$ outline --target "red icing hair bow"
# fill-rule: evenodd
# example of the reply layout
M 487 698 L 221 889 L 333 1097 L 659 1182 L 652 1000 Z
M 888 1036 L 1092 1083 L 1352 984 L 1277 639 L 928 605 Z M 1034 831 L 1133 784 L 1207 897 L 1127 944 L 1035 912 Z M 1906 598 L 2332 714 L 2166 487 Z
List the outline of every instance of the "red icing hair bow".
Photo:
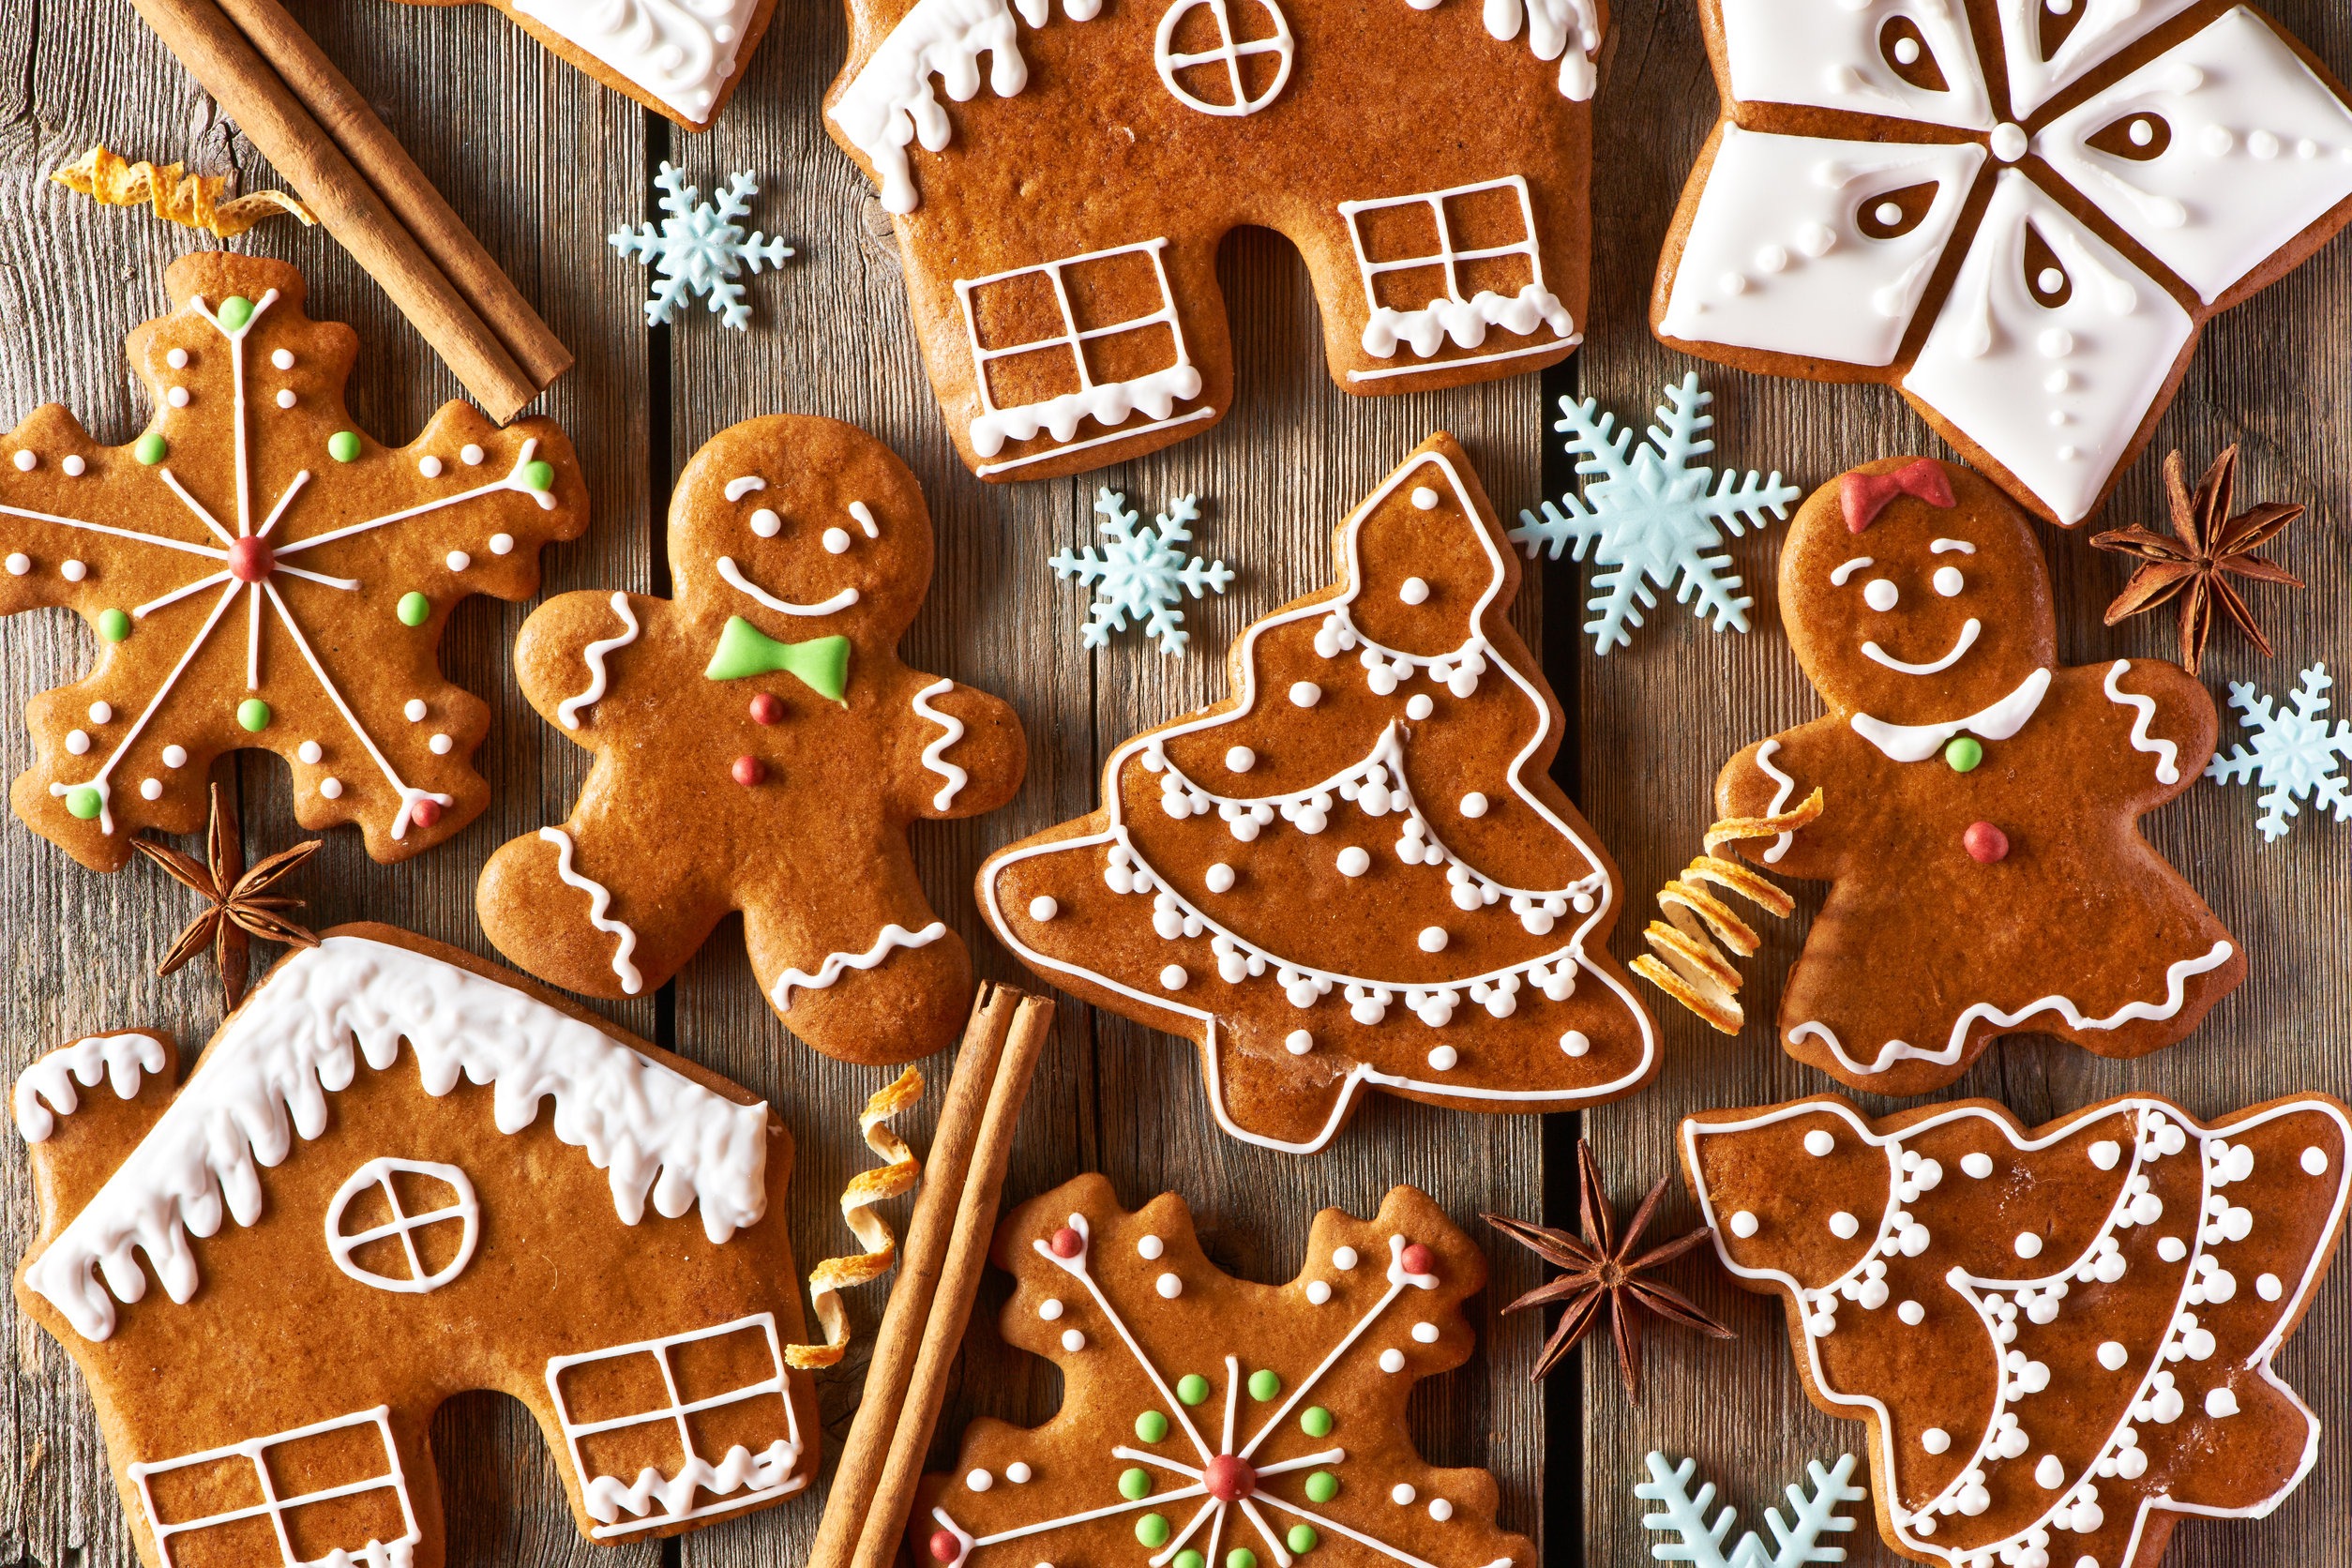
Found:
M 1922 457 L 1897 470 L 1877 475 L 1848 473 L 1841 478 L 1841 501 L 1846 522 L 1852 533 L 1859 534 L 1867 529 L 1886 505 L 1900 494 L 1908 494 L 1939 508 L 1950 508 L 1955 503 L 1947 474 L 1939 463 Z

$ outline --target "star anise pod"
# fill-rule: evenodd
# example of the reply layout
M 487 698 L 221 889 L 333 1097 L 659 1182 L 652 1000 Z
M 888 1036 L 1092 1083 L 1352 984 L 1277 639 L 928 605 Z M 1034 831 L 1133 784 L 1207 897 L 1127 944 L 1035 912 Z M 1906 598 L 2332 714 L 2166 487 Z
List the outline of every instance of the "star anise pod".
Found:
M 307 948 L 319 945 L 319 938 L 279 912 L 303 908 L 303 900 L 269 893 L 271 887 L 309 859 L 323 843 L 314 839 L 275 853 L 249 870 L 244 868 L 242 846 L 234 809 L 223 802 L 218 783 L 212 786 L 206 864 L 175 849 L 145 838 L 134 838 L 131 846 L 207 901 L 208 907 L 182 930 L 157 972 L 168 976 L 211 945 L 221 984 L 225 1009 L 233 1011 L 242 1001 L 249 976 L 249 937 Z
M 1599 1323 L 1606 1304 L 1629 1402 L 1638 1403 L 1643 1312 L 1718 1338 L 1734 1338 L 1733 1331 L 1712 1319 L 1681 1292 L 1643 1274 L 1705 1243 L 1713 1233 L 1704 1227 L 1638 1254 L 1635 1253 L 1669 1182 L 1662 1177 L 1640 1204 L 1621 1239 L 1588 1141 L 1577 1144 L 1582 1237 L 1492 1214 L 1483 1214 L 1486 1222 L 1566 1272 L 1507 1304 L 1504 1313 L 1557 1302 L 1566 1304 L 1530 1375 L 1530 1380 L 1544 1377 Z
M 2204 472 L 2192 496 L 2185 482 L 2185 466 L 2179 451 L 2168 453 L 2163 469 L 2175 540 L 2139 526 L 2100 533 L 2090 540 L 2094 547 L 2134 556 L 2142 563 L 2104 613 L 2107 626 L 2179 596 L 2180 667 L 2194 677 L 2210 636 L 2216 604 L 2267 657 L 2273 649 L 2228 576 L 2299 588 L 2303 581 L 2275 564 L 2253 553 L 2307 510 L 2302 504 L 2267 502 L 2229 516 L 2239 448 L 2233 443 Z

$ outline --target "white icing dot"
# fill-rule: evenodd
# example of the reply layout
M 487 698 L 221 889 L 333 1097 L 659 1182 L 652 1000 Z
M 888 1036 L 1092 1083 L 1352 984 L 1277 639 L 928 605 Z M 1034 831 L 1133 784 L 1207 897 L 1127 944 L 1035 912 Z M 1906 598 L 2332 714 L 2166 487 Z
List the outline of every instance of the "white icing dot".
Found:
M 421 721 L 427 715 L 427 705 L 422 700 L 411 699 L 403 706 L 404 716 L 411 722 Z
M 319 743 L 314 740 L 304 740 L 297 748 L 297 755 L 300 761 L 307 764 L 316 764 L 322 760 L 323 750 Z
M 111 722 L 113 713 L 110 703 L 103 701 L 92 702 L 87 711 L 89 719 L 94 723 L 101 725 Z
M 84 473 L 86 466 L 85 460 L 79 454 L 69 454 L 61 460 L 60 467 L 68 476 L 78 476 Z
M 1902 221 L 1904 215 L 1900 204 L 1891 201 L 1879 203 L 1873 212 L 1873 217 L 1880 226 L 1892 228 Z
M 1832 1214 L 1828 1222 L 1829 1228 L 1832 1234 L 1841 1239 L 1850 1239 L 1857 1235 L 1859 1229 L 1859 1222 L 1856 1216 L 1850 1213 L 1841 1210 Z
M 173 369 L 185 369 L 188 362 L 188 356 L 185 349 L 175 347 L 168 352 L 166 358 L 167 365 Z
M 445 755 L 449 753 L 454 744 L 452 737 L 445 733 L 435 733 L 430 740 L 429 746 L 433 755 Z
M 1306 681 L 1298 681 L 1291 686 L 1289 693 L 1289 699 L 1294 705 L 1301 708 L 1312 708 L 1319 700 L 1322 694 L 1319 686 L 1314 683 Z
M 66 738 L 66 747 L 70 754 L 79 755 L 86 753 L 91 747 L 91 739 L 85 731 L 78 728 L 71 731 Z
M 1399 587 L 1399 599 L 1408 606 L 1419 606 L 1429 598 L 1429 586 L 1424 579 L 1416 576 L 1408 578 Z
M 1332 1262 L 1334 1267 L 1343 1272 L 1350 1271 L 1356 1267 L 1359 1261 L 1359 1253 L 1350 1246 L 1343 1245 L 1334 1250 L 1332 1256 Z
M 1050 1321 L 1057 1320 L 1063 1316 L 1064 1308 L 1063 1302 L 1057 1298 L 1047 1298 L 1040 1303 L 1037 1309 L 1038 1315 L 1042 1320 Z
M 1365 874 L 1371 863 L 1369 853 L 1360 846 L 1349 846 L 1341 851 L 1336 859 L 1337 869 L 1345 876 L 1352 879 Z
M 1473 791 L 1462 798 L 1459 808 L 1462 816 L 1469 819 L 1482 819 L 1487 812 L 1489 804 L 1485 794 Z
M 151 776 L 143 781 L 139 789 L 140 795 L 143 799 L 152 801 L 159 797 L 163 792 L 162 782 L 158 778 Z
M 1225 764 L 1229 771 L 1239 774 L 1247 772 L 1255 765 L 1256 754 L 1248 747 L 1241 746 L 1229 747 L 1224 758 Z
M 1428 487 L 1422 486 L 1414 488 L 1410 494 L 1411 503 L 1417 509 L 1427 510 L 1434 509 L 1440 501 L 1436 491 Z
M 295 362 L 295 356 L 286 349 L 281 348 L 272 352 L 271 362 L 274 368 L 283 370 L 292 369 Z
M 295 406 L 297 400 L 296 394 L 291 388 L 281 388 L 275 396 L 275 403 L 281 409 L 290 409 Z
M 2038 1462 L 2033 1473 L 2036 1483 L 2046 1490 L 2054 1490 L 2063 1485 L 2067 1478 L 2067 1472 L 2063 1462 L 2054 1454 L 2044 1454 Z
M 1033 1472 L 1030 1466 L 1023 1462 L 1016 1461 L 1006 1467 L 1004 1473 L 1007 1480 L 1016 1484 L 1026 1484 L 1033 1478 Z
M 2101 1343 L 2097 1348 L 2095 1353 L 2100 1365 L 2109 1371 L 2119 1370 L 2129 1359 L 2129 1350 L 2120 1343 L 2111 1339 Z
M 1434 701 L 1426 693 L 1415 695 L 1409 700 L 1406 710 L 1409 718 L 1417 721 L 1427 719 L 1434 710 Z
M 1049 896 L 1040 895 L 1030 900 L 1028 911 L 1031 919 L 1043 923 L 1052 920 L 1059 912 L 1058 901 Z
M 1905 1325 L 1915 1326 L 1922 1322 L 1925 1315 L 1923 1305 L 1916 1300 L 1907 1299 L 1897 1305 L 1897 1316 Z
M 484 450 L 478 444 L 467 444 L 460 450 L 460 456 L 462 462 L 469 466 L 476 466 L 483 462 L 486 455 Z
M 1892 53 L 1896 63 L 1907 66 L 1916 64 L 1922 53 L 1920 42 L 1916 38 L 1907 36 L 1897 39 L 1892 48 Z
M 6 557 L 5 565 L 10 576 L 24 576 L 31 570 L 32 565 L 30 558 L 23 552 L 12 552 Z
M 2043 1246 L 2043 1239 L 2036 1233 L 2028 1231 L 2017 1234 L 2013 1243 L 2014 1251 L 2020 1259 L 2030 1259 L 2039 1256 Z
M 1399 1482 L 1394 1486 L 1391 1493 L 1392 1500 L 1399 1506 L 1409 1505 L 1416 1500 L 1417 1494 L 1416 1490 L 1410 1484 Z
M 2036 285 L 2040 292 L 2045 294 L 2055 294 L 2064 287 L 2067 280 L 2063 272 L 2057 267 L 2043 267 L 2036 276 Z
M 1440 1332 L 1435 1322 L 1422 1321 L 1414 1324 L 1410 1332 L 1412 1337 L 1416 1342 L 1425 1344 L 1433 1343 L 1440 1337 Z
M 749 520 L 749 527 L 756 535 L 762 538 L 771 538 L 777 535 L 781 527 L 781 520 L 778 514 L 771 508 L 761 507 L 754 511 Z
M 439 457 L 429 454 L 420 458 L 417 465 L 420 475 L 428 478 L 438 477 L 443 471 L 443 463 Z
M 2024 129 L 2014 123 L 2005 122 L 1997 126 L 1988 139 L 1991 150 L 1996 158 L 2003 162 L 2013 163 L 2023 158 L 2028 150 L 2028 139 Z
M 1427 1056 L 1427 1062 L 1431 1068 L 1440 1072 L 1452 1070 L 1458 1063 L 1458 1053 L 1454 1047 L 1441 1045 L 1432 1049 Z
M 445 556 L 445 565 L 451 572 L 462 572 L 468 569 L 472 564 L 470 555 L 465 551 L 452 550 Z
M 1066 1351 L 1074 1352 L 1083 1349 L 1086 1346 L 1086 1337 L 1081 1331 L 1073 1328 L 1063 1332 L 1061 1337 L 1062 1348 Z
M 1582 1031 L 1569 1030 L 1560 1036 L 1560 1045 L 1564 1053 L 1571 1057 L 1582 1057 L 1590 1052 L 1591 1045 L 1590 1038 Z
M 489 548 L 493 555 L 504 556 L 511 552 L 515 547 L 515 540 L 511 535 L 504 533 L 492 535 L 489 541 Z
M 851 547 L 852 539 L 847 531 L 837 526 L 826 528 L 822 537 L 822 543 L 827 552 L 836 555 L 846 552 Z
M 976 1468 L 969 1471 L 965 1479 L 968 1488 L 973 1492 L 987 1492 L 993 1484 L 993 1475 L 985 1469 Z
M 1313 1035 L 1305 1030 L 1296 1030 L 1286 1035 L 1285 1048 L 1289 1054 L 1300 1056 L 1309 1053 L 1313 1048 Z
M 1963 591 L 1965 580 L 1962 573 L 1955 567 L 1947 565 L 1937 569 L 1932 579 L 1932 583 L 1937 595 L 1947 597 L 1954 596 Z
M 1225 894 L 1233 887 L 1236 878 L 1235 873 L 1230 866 L 1221 861 L 1209 866 L 1204 875 L 1204 882 L 1209 891 L 1215 894 Z
M 2280 1299 L 2284 1292 L 2283 1282 L 2277 1274 L 2267 1272 L 2257 1276 L 2254 1284 L 2256 1294 L 2265 1302 L 2274 1302 Z
M 175 770 L 185 765 L 187 759 L 187 753 L 184 748 L 176 745 L 167 745 L 161 752 L 161 760 L 167 768 Z
M 38 457 L 29 449 L 19 449 L 13 456 L 14 466 L 21 472 L 30 472 L 38 466 Z
M 1444 951 L 1449 936 L 1443 927 L 1432 926 L 1423 928 L 1417 936 L 1417 944 L 1422 952 L 1433 954 Z
M 1741 1239 L 1752 1238 L 1757 1231 L 1760 1223 L 1751 1211 L 1740 1210 L 1729 1215 L 1728 1228 L 1734 1236 Z
M 2175 1236 L 2164 1236 L 2158 1241 L 2157 1251 L 2160 1259 L 2166 1262 L 2179 1262 L 2186 1256 L 2187 1250 L 2184 1241 Z
M 1451 1519 L 1454 1511 L 1451 1502 L 1447 1499 L 1440 1498 L 1431 1500 L 1427 1506 L 1428 1515 L 1434 1521 L 1444 1522 Z
M 1805 1134 L 1802 1142 L 1807 1153 L 1816 1157 L 1824 1157 L 1831 1153 L 1836 1145 L 1833 1135 L 1826 1129 L 1816 1128 Z
M 1866 584 L 1863 595 L 1866 605 L 1875 611 L 1885 612 L 1895 609 L 1900 597 L 1898 586 L 1887 579 L 1875 579 Z
M 60 567 L 60 576 L 68 582 L 80 582 L 88 575 L 88 568 L 84 563 L 77 559 L 67 559 Z
M 2062 358 L 2073 353 L 2075 346 L 2073 336 L 2065 328 L 2053 326 L 2043 330 L 2037 338 L 2037 347 L 2043 356 L 2053 359 Z
M 190 400 L 190 396 L 186 386 L 173 386 L 166 393 L 166 403 L 173 408 L 186 408 Z
M 1942 1428 L 1930 1426 L 1921 1433 L 1921 1445 L 1925 1452 L 1932 1455 L 1939 1455 L 1948 1451 L 1951 1445 L 1951 1437 Z
M 1972 1152 L 1963 1156 L 1961 1163 L 1962 1171 L 1971 1178 L 1981 1180 L 1989 1176 L 1993 1169 L 1993 1163 L 1988 1155 L 1981 1152 Z
M 1758 270 L 1774 275 L 1787 269 L 1790 259 L 1787 250 L 1780 246 L 1768 244 L 1758 249 L 1754 259 L 1755 264 Z
M 1305 1295 L 1311 1304 L 1319 1305 L 1325 1304 L 1331 1300 L 1332 1290 L 1329 1283 L 1319 1280 L 1309 1282 L 1305 1289 Z
M 1180 1277 L 1172 1273 L 1164 1273 L 1157 1276 L 1154 1287 L 1157 1293 L 1162 1299 L 1172 1300 L 1180 1296 L 1183 1289 L 1183 1283 Z
M 1158 976 L 1159 982 L 1166 990 L 1174 991 L 1182 989 L 1188 981 L 1188 974 L 1182 966 L 1171 964 L 1163 968 Z
M 2307 1174 L 2317 1176 L 2325 1173 L 2329 1169 L 2329 1161 L 2328 1153 L 2317 1146 L 2309 1146 L 2302 1152 L 2299 1161 L 2301 1168 Z
M 1138 1256 L 1147 1260 L 1155 1260 L 1164 1255 L 1165 1244 L 1161 1238 L 1153 1234 L 1146 1234 L 1138 1241 L 1137 1249 Z
M 2208 1392 L 2203 1402 L 2206 1414 L 2216 1419 L 2224 1418 L 2239 1413 L 2239 1407 L 2232 1390 L 2224 1385 L 2215 1387 Z
M 339 798 L 343 792 L 343 786 L 339 780 L 330 776 L 321 780 L 318 788 L 320 795 L 330 800 Z
M 1405 1359 L 1401 1350 L 1392 1348 L 1382 1351 L 1379 1359 L 1379 1365 L 1382 1371 L 1393 1374 L 1401 1371 L 1405 1364 Z

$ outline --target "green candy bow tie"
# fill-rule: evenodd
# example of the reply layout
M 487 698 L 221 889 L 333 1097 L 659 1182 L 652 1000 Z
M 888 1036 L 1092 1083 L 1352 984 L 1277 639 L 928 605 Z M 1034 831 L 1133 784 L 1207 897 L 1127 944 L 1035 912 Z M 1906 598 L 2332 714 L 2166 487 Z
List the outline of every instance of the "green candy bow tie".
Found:
M 727 681 L 780 671 L 792 675 L 823 697 L 843 704 L 852 643 L 845 636 L 834 635 L 791 644 L 770 638 L 742 617 L 732 615 L 726 622 L 713 657 L 704 673 L 711 680 Z

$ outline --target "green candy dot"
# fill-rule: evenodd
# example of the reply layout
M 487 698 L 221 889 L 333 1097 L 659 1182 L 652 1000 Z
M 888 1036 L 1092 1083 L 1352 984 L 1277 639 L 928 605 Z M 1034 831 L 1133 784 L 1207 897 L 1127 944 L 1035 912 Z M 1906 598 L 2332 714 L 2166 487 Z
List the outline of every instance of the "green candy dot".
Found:
M 67 807 L 73 817 L 85 821 L 94 819 L 99 815 L 103 803 L 101 795 L 97 789 L 85 786 L 70 790 L 66 796 Z
M 1319 1536 L 1312 1527 L 1302 1523 L 1291 1527 L 1287 1533 L 1287 1544 L 1291 1553 L 1303 1555 L 1315 1549 L 1319 1544 Z
M 1123 1497 L 1130 1500 L 1138 1500 L 1150 1495 L 1153 1489 L 1151 1477 L 1142 1468 L 1129 1468 L 1119 1476 L 1118 1487 Z
M 236 711 L 237 722 L 248 731 L 257 732 L 266 728 L 272 720 L 272 709 L 267 702 L 257 698 L 250 698 L 240 702 Z
M 1187 1548 L 1178 1553 L 1173 1561 L 1173 1568 L 1205 1568 L 1205 1560 L 1199 1552 Z
M 1258 1559 L 1254 1551 L 1245 1547 L 1237 1547 L 1228 1552 L 1226 1559 L 1226 1568 L 1258 1568 Z
M 1145 1411 L 1135 1420 L 1134 1430 L 1138 1440 L 1147 1443 L 1157 1443 L 1165 1439 L 1169 1429 L 1169 1423 L 1163 1413 L 1154 1410 Z
M 129 616 L 119 608 L 111 608 L 101 611 L 98 619 L 98 629 L 103 640 L 111 643 L 123 641 L 130 635 L 132 626 Z
M 1319 1470 L 1311 1473 L 1306 1481 L 1304 1490 L 1311 1500 L 1319 1503 L 1328 1503 L 1336 1496 L 1339 1490 L 1339 1480 L 1329 1471 Z
M 430 601 L 420 592 L 412 591 L 402 596 L 396 606 L 396 614 L 403 625 L 414 627 L 422 625 L 430 616 L 431 609 Z
M 1198 1374 L 1186 1374 L 1179 1380 L 1176 1391 L 1179 1399 L 1187 1406 L 1198 1406 L 1207 1399 L 1211 1391 L 1211 1386 L 1205 1378 Z
M 169 450 L 167 441 L 158 433 L 150 431 L 139 437 L 133 447 L 133 454 L 137 460 L 143 464 L 152 466 L 162 461 Z
M 1943 753 L 1944 760 L 1955 772 L 1967 773 L 1976 768 L 1983 761 L 1983 748 L 1977 739 L 1968 736 L 1959 736 L 1952 740 L 1945 747 Z
M 519 475 L 524 487 L 534 491 L 544 492 L 550 490 L 554 481 L 554 472 L 550 464 L 543 460 L 534 460 L 523 465 Z
M 218 313 L 218 319 L 222 325 L 233 332 L 243 327 L 252 319 L 255 308 L 251 301 L 241 295 L 231 295 L 222 302 Z
M 327 443 L 328 454 L 336 460 L 348 463 L 356 460 L 361 454 L 361 444 L 357 434 L 349 430 L 340 430 L 330 436 Z
M 1319 1439 L 1328 1436 L 1334 1428 L 1334 1418 L 1327 1409 L 1319 1406 L 1312 1406 L 1301 1415 L 1300 1424 L 1303 1430 L 1308 1436 Z
M 1282 1383 L 1278 1375 L 1270 1369 L 1260 1369 L 1250 1374 L 1247 1383 L 1247 1389 L 1252 1398 L 1260 1402 L 1273 1400 L 1281 1391 Z
M 1148 1513 L 1138 1520 L 1135 1530 L 1137 1539 L 1144 1547 L 1155 1549 L 1165 1545 L 1171 1536 L 1171 1526 L 1165 1516 L 1157 1513 Z

